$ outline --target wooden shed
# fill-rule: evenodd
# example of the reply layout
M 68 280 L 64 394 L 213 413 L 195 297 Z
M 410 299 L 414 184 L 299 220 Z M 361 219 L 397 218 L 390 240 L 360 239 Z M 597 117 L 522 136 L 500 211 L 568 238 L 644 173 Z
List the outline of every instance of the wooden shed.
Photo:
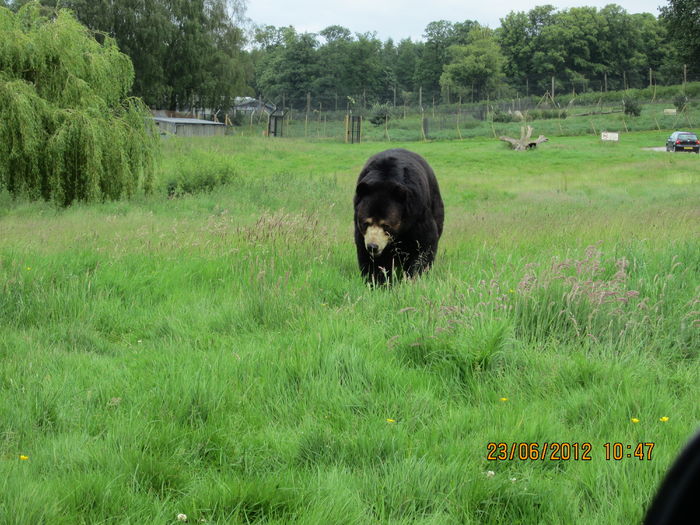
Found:
M 155 124 L 159 129 L 161 135 L 166 135 L 170 134 L 174 135 L 187 137 L 202 136 L 224 136 L 226 127 L 225 124 L 211 121 L 191 118 L 154 117 Z

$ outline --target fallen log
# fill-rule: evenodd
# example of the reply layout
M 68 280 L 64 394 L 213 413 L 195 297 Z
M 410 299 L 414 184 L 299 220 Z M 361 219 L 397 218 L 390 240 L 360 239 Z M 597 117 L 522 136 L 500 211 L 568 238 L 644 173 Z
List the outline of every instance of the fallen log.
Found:
M 623 113 L 623 110 L 612 110 L 610 111 L 594 111 L 586 113 L 571 115 L 574 117 L 588 116 L 601 115 L 606 115 L 619 113 Z
M 531 139 L 533 128 L 529 126 L 521 128 L 521 135 L 520 139 L 516 139 L 504 136 L 499 137 L 499 140 L 508 142 L 515 151 L 523 151 L 537 147 L 537 145 L 549 141 L 544 135 L 540 135 L 537 139 Z

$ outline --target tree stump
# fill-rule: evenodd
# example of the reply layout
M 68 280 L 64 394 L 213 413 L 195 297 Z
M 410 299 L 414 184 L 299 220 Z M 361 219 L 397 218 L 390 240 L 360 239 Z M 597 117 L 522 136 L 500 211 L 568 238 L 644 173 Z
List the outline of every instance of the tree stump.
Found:
M 537 139 L 531 139 L 533 128 L 529 126 L 521 128 L 521 135 L 520 139 L 516 139 L 504 136 L 499 137 L 499 140 L 507 142 L 510 144 L 512 149 L 516 151 L 523 151 L 535 148 L 538 144 L 549 141 L 544 135 L 540 135 Z

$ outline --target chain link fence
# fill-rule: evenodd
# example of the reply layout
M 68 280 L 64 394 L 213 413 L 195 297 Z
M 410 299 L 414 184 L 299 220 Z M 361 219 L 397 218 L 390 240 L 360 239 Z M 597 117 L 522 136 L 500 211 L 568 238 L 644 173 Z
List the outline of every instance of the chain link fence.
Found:
M 667 130 L 682 127 L 693 129 L 700 125 L 700 81 L 684 85 L 664 87 L 652 86 L 644 89 L 610 92 L 567 93 L 553 97 L 548 93 L 539 97 L 521 97 L 473 103 L 432 104 L 426 105 L 394 105 L 394 101 L 364 105 L 361 97 L 354 99 L 346 96 L 345 107 L 336 109 L 334 97 L 324 97 L 334 102 L 329 106 L 310 97 L 304 109 L 288 107 L 274 112 L 274 132 L 270 132 L 270 114 L 263 110 L 235 114 L 229 119 L 236 124 L 231 130 L 239 134 L 350 142 L 350 117 L 361 117 L 360 140 L 383 141 L 405 141 L 496 136 L 512 133 L 519 134 L 520 127 L 526 124 L 533 125 L 538 133 L 554 135 L 577 135 L 607 131 Z M 637 115 L 629 110 L 636 105 L 640 111 Z

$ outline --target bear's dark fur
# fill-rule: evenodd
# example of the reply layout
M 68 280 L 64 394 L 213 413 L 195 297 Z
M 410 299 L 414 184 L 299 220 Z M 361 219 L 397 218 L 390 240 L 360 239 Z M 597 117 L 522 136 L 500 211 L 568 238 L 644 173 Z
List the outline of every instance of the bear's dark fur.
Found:
M 372 156 L 362 170 L 358 178 L 354 200 L 355 240 L 359 265 L 362 275 L 372 283 L 385 283 L 401 272 L 409 276 L 417 275 L 430 267 L 436 255 L 438 242 L 443 230 L 444 208 L 435 174 L 427 162 L 419 155 L 404 149 L 391 149 Z

